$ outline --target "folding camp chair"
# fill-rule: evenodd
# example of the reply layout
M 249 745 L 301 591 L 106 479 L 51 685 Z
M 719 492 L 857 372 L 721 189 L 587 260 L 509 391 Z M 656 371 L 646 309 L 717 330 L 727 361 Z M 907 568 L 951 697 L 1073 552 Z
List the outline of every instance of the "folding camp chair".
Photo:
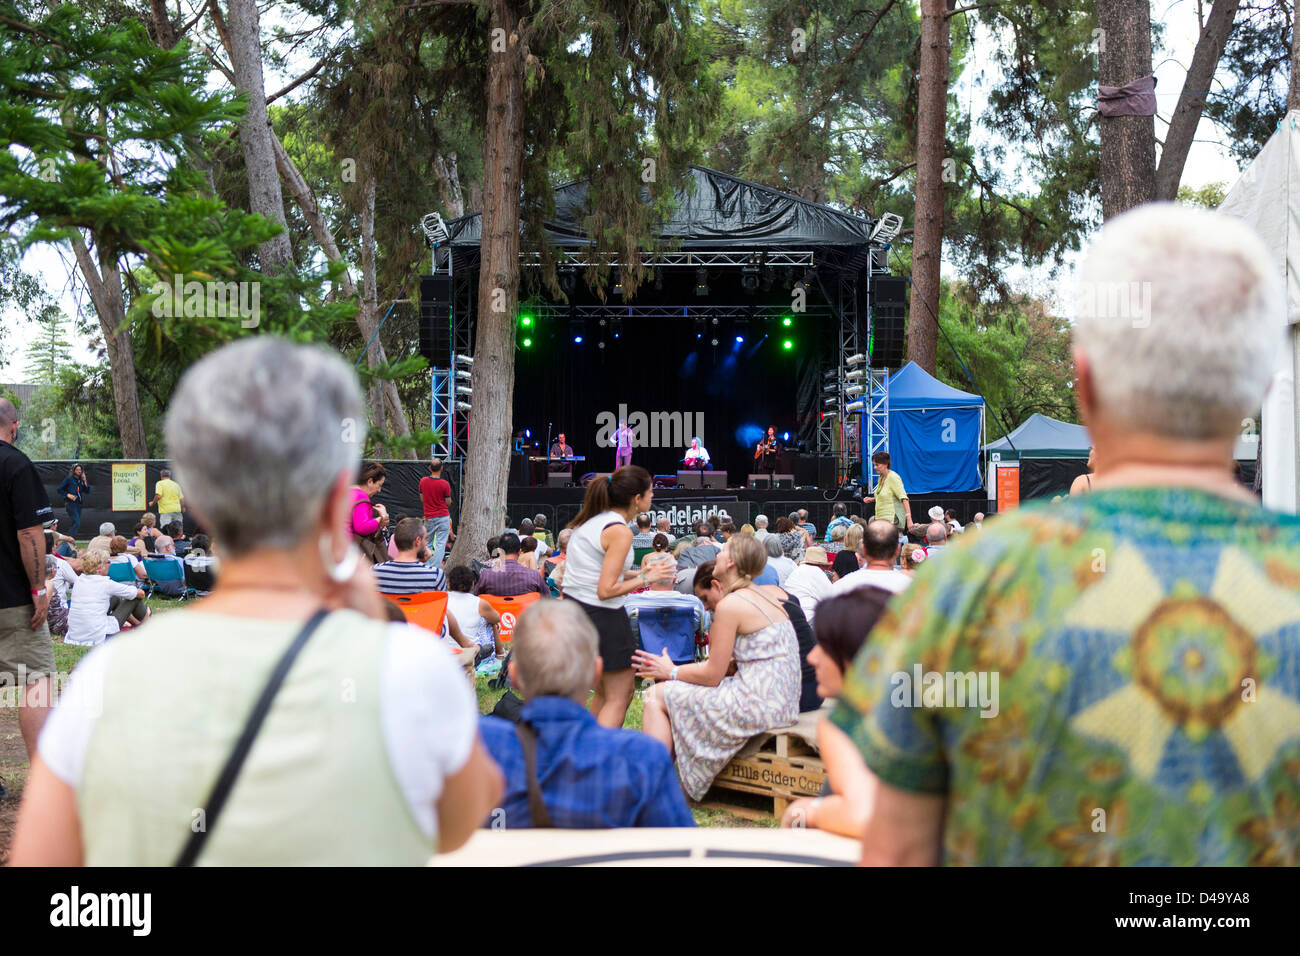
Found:
M 519 616 L 527 606 L 542 598 L 536 592 L 522 595 L 504 597 L 484 594 L 479 596 L 488 602 L 490 606 L 500 614 L 499 632 L 502 643 L 506 644 L 512 641 L 513 633 Z
M 151 587 L 139 579 L 132 564 L 126 561 L 109 563 L 108 568 L 108 577 L 115 582 L 133 584 L 146 590 L 151 590 Z
M 687 607 L 653 607 L 640 606 L 629 608 L 629 616 L 635 615 L 638 626 L 641 647 L 648 653 L 658 656 L 667 648 L 669 656 L 675 664 L 693 663 L 696 659 L 696 642 L 695 611 Z
M 190 593 L 181 562 L 163 557 L 144 559 L 144 566 L 148 580 L 155 586 L 155 590 L 164 596 L 170 597 L 183 601 L 189 597 Z M 157 587 L 158 585 L 173 584 L 180 584 L 179 594 L 168 594 L 169 589 Z
M 448 595 L 446 591 L 429 591 L 412 594 L 384 594 L 386 598 L 401 608 L 408 622 L 424 628 L 436 635 L 441 635 L 447 609 Z

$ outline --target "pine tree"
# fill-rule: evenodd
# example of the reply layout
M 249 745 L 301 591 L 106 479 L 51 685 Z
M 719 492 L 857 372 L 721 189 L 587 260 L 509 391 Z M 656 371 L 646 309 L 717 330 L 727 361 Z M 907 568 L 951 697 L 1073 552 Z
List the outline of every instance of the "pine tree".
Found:
M 25 353 L 26 363 L 24 372 L 28 382 L 45 385 L 55 382 L 61 368 L 66 367 L 71 361 L 71 344 L 64 335 L 67 319 L 60 307 L 53 305 L 47 305 L 36 320 L 40 328 L 40 337 L 27 348 Z

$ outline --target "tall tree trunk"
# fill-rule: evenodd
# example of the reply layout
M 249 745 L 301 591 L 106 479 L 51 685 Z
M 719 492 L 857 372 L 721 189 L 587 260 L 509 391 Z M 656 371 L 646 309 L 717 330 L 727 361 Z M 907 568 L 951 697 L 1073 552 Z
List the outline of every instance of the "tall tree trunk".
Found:
M 259 256 L 262 272 L 269 274 L 279 273 L 292 264 L 292 252 L 288 234 L 280 182 L 277 174 L 264 86 L 259 17 L 256 0 L 230 0 L 228 26 L 232 64 L 237 92 L 248 96 L 248 108 L 240 123 L 240 139 L 249 187 L 250 210 L 282 226 L 281 232 L 259 245 Z
M 324 219 L 307 183 L 278 137 L 272 131 L 272 142 L 275 153 L 277 169 L 285 186 L 298 205 L 309 225 L 315 238 L 330 262 L 342 262 L 342 256 L 337 244 Z M 346 269 L 340 275 L 339 284 L 344 297 L 353 298 L 358 293 L 350 272 Z
M 1153 201 L 1155 197 L 1155 147 L 1154 116 L 1099 117 L 1100 139 L 1100 172 L 1103 219 L 1108 220 L 1137 205 Z M 1102 85 L 1121 86 L 1153 73 L 1149 0 L 1097 0 L 1097 14 L 1103 40 L 1099 54 L 1099 81 Z
M 435 155 L 433 166 L 433 170 L 438 182 L 439 195 L 447 212 L 447 219 L 458 218 L 464 214 L 464 203 L 459 178 L 458 161 L 456 152 Z
M 377 335 L 378 320 L 376 266 L 374 248 L 374 219 L 376 186 L 373 169 L 367 167 L 364 173 L 362 194 L 361 225 L 362 298 L 357 317 L 357 324 L 368 344 L 366 354 L 367 368 L 373 370 L 384 361 L 382 348 Z M 372 429 L 380 434 L 387 431 L 381 380 L 372 378 L 368 393 Z M 380 440 L 375 453 L 381 457 L 386 445 Z
M 911 305 L 907 333 L 908 358 L 933 375 L 937 370 L 937 321 L 940 287 L 940 267 L 944 229 L 943 171 L 945 156 L 946 107 L 949 77 L 949 4 L 943 0 L 921 0 L 921 47 L 918 86 L 917 162 L 913 249 Z
M 1188 153 L 1203 112 L 1207 91 L 1213 78 L 1229 37 L 1239 5 L 1239 0 L 1214 0 L 1209 17 L 1199 37 L 1177 106 L 1171 118 L 1156 174 L 1156 197 L 1170 202 L 1175 199 Z
M 508 40 L 500 45 L 490 40 L 483 163 L 482 252 L 478 294 L 479 302 L 473 372 L 473 411 L 469 431 L 459 526 L 449 565 L 467 564 L 472 557 L 483 554 L 486 539 L 503 527 L 508 479 L 514 379 L 514 319 L 518 298 L 520 226 L 520 192 L 522 177 L 523 44 L 518 40 L 519 13 L 513 0 L 490 0 L 489 37 L 500 28 Z
M 100 323 L 109 360 L 114 399 L 114 408 L 124 457 L 142 459 L 149 457 L 136 381 L 133 352 L 126 323 L 125 306 L 120 269 L 111 253 L 97 247 L 98 266 L 83 239 L 78 235 L 72 241 L 74 253 L 86 283 Z
M 1300 0 L 1293 0 L 1294 16 L 1291 43 L 1291 67 L 1287 106 L 1288 111 L 1300 109 Z

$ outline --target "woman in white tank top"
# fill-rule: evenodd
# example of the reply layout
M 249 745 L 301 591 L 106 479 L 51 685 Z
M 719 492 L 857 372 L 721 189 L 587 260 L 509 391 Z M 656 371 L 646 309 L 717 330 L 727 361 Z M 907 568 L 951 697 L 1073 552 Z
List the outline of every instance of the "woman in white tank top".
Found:
M 676 569 L 665 562 L 644 566 L 640 571 L 632 571 L 632 532 L 628 523 L 650 506 L 653 496 L 651 477 L 644 467 L 624 466 L 608 478 L 595 478 L 588 487 L 581 512 L 567 527 L 574 529 L 566 553 L 563 596 L 576 602 L 585 611 L 598 631 L 603 671 L 596 685 L 590 709 L 602 726 L 621 727 L 634 692 L 635 680 L 630 664 L 637 644 L 623 607 L 627 595 L 673 575 Z

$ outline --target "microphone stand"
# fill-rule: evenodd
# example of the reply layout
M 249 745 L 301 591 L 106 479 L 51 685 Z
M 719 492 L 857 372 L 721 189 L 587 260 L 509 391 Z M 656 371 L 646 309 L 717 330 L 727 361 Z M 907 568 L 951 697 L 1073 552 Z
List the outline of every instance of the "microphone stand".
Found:
M 551 450 L 552 446 L 551 437 L 552 422 L 548 422 L 547 443 L 547 447 L 546 478 L 545 486 L 550 487 L 549 479 L 551 460 Z

